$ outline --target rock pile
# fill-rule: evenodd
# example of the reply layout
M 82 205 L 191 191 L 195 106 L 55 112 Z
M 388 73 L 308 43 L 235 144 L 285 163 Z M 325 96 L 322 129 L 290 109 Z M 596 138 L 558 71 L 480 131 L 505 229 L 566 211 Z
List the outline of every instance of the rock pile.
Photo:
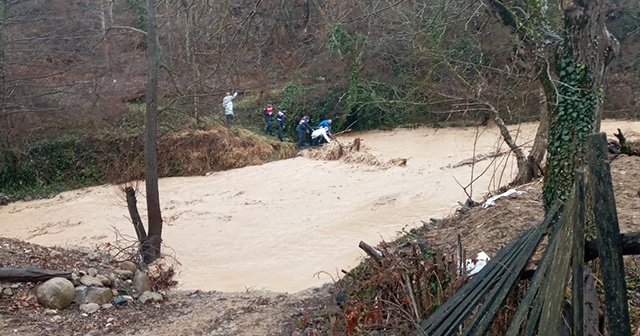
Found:
M 59 277 L 50 279 L 38 285 L 35 289 L 35 296 L 40 304 L 53 314 L 58 310 L 66 309 L 74 303 L 82 313 L 89 315 L 101 309 L 108 309 L 116 305 L 132 304 L 136 302 L 143 304 L 151 302 L 160 302 L 164 299 L 162 294 L 153 292 L 149 278 L 145 272 L 138 269 L 133 262 L 126 261 L 121 263 L 107 274 L 99 274 L 97 270 L 93 268 L 72 273 L 71 279 Z M 3 284 L 3 295 L 11 295 L 12 286 L 18 288 L 20 284 Z

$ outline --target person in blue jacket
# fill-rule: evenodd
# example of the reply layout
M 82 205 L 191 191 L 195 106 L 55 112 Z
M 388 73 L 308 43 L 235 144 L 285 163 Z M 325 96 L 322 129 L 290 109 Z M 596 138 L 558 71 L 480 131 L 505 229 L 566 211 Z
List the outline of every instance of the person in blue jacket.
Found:
M 318 129 L 321 128 L 326 128 L 326 132 L 328 136 L 329 137 L 333 138 L 331 131 L 332 119 L 324 119 L 326 120 L 322 120 L 318 125 Z M 322 142 L 323 138 L 321 138 L 320 137 L 319 142 Z
M 318 127 L 327 127 L 328 129 L 328 133 L 332 132 L 331 131 L 332 119 L 324 119 L 326 120 L 322 120 L 318 125 Z
M 285 119 L 286 115 L 286 111 L 287 111 L 285 107 L 281 107 L 276 116 L 276 120 L 278 128 L 278 139 L 283 142 L 283 132 Z
M 309 124 L 310 117 L 308 116 L 304 116 L 299 122 L 297 126 L 296 125 L 296 129 L 298 136 L 298 148 L 302 148 L 305 141 L 306 135 L 306 134 L 311 132 L 313 130 L 311 126 Z

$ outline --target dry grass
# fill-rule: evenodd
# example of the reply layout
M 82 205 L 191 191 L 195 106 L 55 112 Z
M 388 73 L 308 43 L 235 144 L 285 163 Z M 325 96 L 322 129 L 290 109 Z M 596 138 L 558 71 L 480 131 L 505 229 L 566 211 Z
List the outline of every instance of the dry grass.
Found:
M 225 127 L 220 127 L 208 130 L 190 131 L 160 137 L 157 142 L 158 150 L 159 177 L 203 175 L 209 172 L 239 168 L 251 165 L 259 165 L 270 161 L 295 157 L 296 151 L 294 144 L 281 142 L 257 135 L 243 129 L 231 130 Z M 98 166 L 105 171 L 108 180 L 115 183 L 141 179 L 144 177 L 143 147 L 141 136 L 132 137 L 106 141 L 96 139 L 95 147 L 100 153 L 101 161 Z
M 456 276 L 456 263 L 442 251 L 431 250 L 420 242 L 408 241 L 399 245 L 381 244 L 379 248 L 385 257 L 381 263 L 368 259 L 359 266 L 346 274 L 336 285 L 345 297 L 339 312 L 333 314 L 330 328 L 334 334 L 361 335 L 376 331 L 388 335 L 404 335 L 415 329 L 417 323 L 431 314 L 451 295 L 463 285 L 467 278 Z

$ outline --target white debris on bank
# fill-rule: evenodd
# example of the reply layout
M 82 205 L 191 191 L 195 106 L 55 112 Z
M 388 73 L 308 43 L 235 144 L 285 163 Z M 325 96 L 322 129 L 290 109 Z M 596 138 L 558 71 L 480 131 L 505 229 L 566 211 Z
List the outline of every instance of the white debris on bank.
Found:
M 486 266 L 490 258 L 485 252 L 479 252 L 474 256 L 470 259 L 466 259 L 466 270 L 468 275 L 473 275 L 477 273 Z
M 509 189 L 509 190 L 501 194 L 492 197 L 487 200 L 482 206 L 483 208 L 487 208 L 493 205 L 495 205 L 495 201 L 500 198 L 512 195 L 512 194 L 521 195 L 527 192 L 523 191 L 519 191 L 515 189 Z

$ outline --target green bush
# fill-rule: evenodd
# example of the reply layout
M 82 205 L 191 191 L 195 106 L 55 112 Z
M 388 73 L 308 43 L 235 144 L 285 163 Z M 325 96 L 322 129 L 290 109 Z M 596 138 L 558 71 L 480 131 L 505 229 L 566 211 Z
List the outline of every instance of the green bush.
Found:
M 6 150 L 1 153 L 3 159 L 0 168 L 0 192 L 15 194 L 31 193 L 40 190 L 46 195 L 59 189 L 62 185 L 72 188 L 97 183 L 105 177 L 97 169 L 97 157 L 87 143 L 78 138 L 67 137 L 58 139 L 45 141 L 34 145 L 24 154 L 17 154 Z

